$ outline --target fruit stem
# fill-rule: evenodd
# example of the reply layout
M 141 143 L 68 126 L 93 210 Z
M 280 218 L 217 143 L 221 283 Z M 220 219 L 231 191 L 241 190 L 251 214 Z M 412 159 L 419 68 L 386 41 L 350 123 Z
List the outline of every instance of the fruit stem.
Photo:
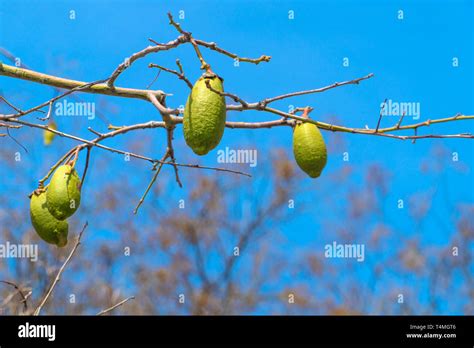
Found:
M 49 179 L 49 178 L 56 169 L 58 168 L 65 160 L 67 164 L 67 161 L 71 158 L 70 154 L 74 151 L 74 147 L 73 149 L 69 150 L 56 164 L 52 166 L 46 176 L 39 181 L 39 187 L 41 187 L 43 186 L 45 181 Z
M 47 188 L 49 185 L 49 184 L 43 187 L 43 186 L 44 185 L 40 184 L 37 189 L 36 189 L 31 193 L 28 195 L 28 198 L 30 198 L 30 200 L 33 195 L 38 195 L 43 192 L 45 192 Z
M 309 113 L 314 109 L 309 106 L 307 106 L 303 109 L 303 113 L 301 117 L 307 119 L 309 119 Z
M 78 147 L 71 156 L 71 157 L 66 163 L 66 164 L 71 166 L 71 168 L 74 168 L 77 160 L 78 159 L 79 147 Z

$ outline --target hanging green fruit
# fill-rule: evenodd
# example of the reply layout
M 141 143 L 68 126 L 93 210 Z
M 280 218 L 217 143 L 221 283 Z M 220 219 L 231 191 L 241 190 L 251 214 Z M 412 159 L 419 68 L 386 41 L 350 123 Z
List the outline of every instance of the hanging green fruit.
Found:
M 312 178 L 316 178 L 319 177 L 327 162 L 327 151 L 323 137 L 319 129 L 315 124 L 305 122 L 303 123 L 297 123 L 294 129 L 293 138 L 293 151 L 295 159 L 299 167 Z M 302 117 L 308 118 L 309 108 L 306 108 Z
M 48 243 L 57 245 L 59 247 L 64 247 L 67 243 L 68 229 L 68 225 L 67 221 L 62 221 L 55 218 L 48 210 L 46 202 L 46 192 L 42 191 L 35 191 L 32 195 L 30 201 L 30 216 L 33 227 L 39 236 Z
M 220 77 L 209 71 L 200 77 L 193 87 L 185 106 L 183 123 L 184 137 L 187 144 L 197 155 L 205 155 L 219 144 L 224 132 L 226 119 L 226 105 L 224 97 L 213 91 L 205 85 L 207 80 L 211 88 L 219 92 L 223 92 L 223 83 Z
M 63 220 L 74 214 L 80 204 L 81 194 L 81 181 L 72 164 L 66 164 L 57 168 L 50 181 L 47 192 L 47 206 L 51 214 L 59 220 Z
M 48 130 L 44 130 L 43 132 L 43 136 L 44 144 L 45 145 L 47 146 L 51 144 L 56 134 Z M 55 122 L 53 121 L 51 121 L 48 126 L 48 128 L 55 130 L 57 130 L 57 126 Z

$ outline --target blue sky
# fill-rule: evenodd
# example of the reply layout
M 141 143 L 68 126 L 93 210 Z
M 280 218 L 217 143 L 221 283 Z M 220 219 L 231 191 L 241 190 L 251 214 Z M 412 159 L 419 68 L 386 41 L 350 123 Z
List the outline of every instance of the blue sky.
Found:
M 222 47 L 245 57 L 272 56 L 271 63 L 256 65 L 242 63 L 235 68 L 231 59 L 203 49 L 205 57 L 215 71 L 224 77 L 226 90 L 251 101 L 292 91 L 314 88 L 374 73 L 375 77 L 356 86 L 346 86 L 321 94 L 304 96 L 280 102 L 274 106 L 286 111 L 290 105 L 315 107 L 312 118 L 327 122 L 336 116 L 339 124 L 355 127 L 376 126 L 381 101 L 387 98 L 395 101 L 421 103 L 421 120 L 452 116 L 457 113 L 472 114 L 474 110 L 474 93 L 472 1 L 179 1 L 37 1 L 0 1 L 0 43 L 34 70 L 79 80 L 92 81 L 107 77 L 124 58 L 148 45 L 148 37 L 164 43 L 176 37 L 176 31 L 168 25 L 166 12 L 171 11 L 176 17 L 183 10 L 186 18 L 178 21 L 197 38 L 216 42 Z M 378 137 L 342 135 L 344 146 L 330 155 L 325 172 L 330 173 L 348 164 L 341 159 L 346 150 L 355 171 L 348 184 L 358 188 L 368 167 L 375 163 L 387 167 L 392 174 L 384 212 L 387 220 L 393 221 L 403 239 L 418 234 L 423 243 L 444 245 L 451 237 L 433 218 L 419 230 L 415 230 L 408 208 L 402 212 L 397 208 L 397 200 L 434 187 L 441 187 L 433 200 L 433 209 L 452 229 L 457 213 L 451 210 L 457 203 L 474 203 L 472 164 L 474 160 L 472 141 L 451 139 L 419 140 L 416 144 Z M 322 229 L 318 213 L 322 210 L 336 220 L 340 218 L 338 209 L 345 206 L 345 192 L 337 193 L 339 207 L 321 207 L 314 194 L 330 182 L 323 176 L 317 180 L 305 179 L 300 184 L 308 194 L 300 199 L 315 203 L 308 212 L 283 227 L 291 251 L 303 247 L 321 251 L 323 244 L 333 242 L 331 233 Z M 151 62 L 173 68 L 175 58 L 180 58 L 188 77 L 193 81 L 201 74 L 194 52 L 188 45 L 169 52 L 149 56 L 136 64 L 119 78 L 117 85 L 144 89 L 155 75 L 147 66 Z M 218 149 L 258 147 L 260 164 L 269 159 L 266 155 L 273 147 L 286 147 L 291 156 L 291 133 L 289 129 L 227 131 Z M 153 107 L 143 101 L 80 95 L 85 101 L 107 100 L 115 105 L 100 111 L 115 125 L 137 123 L 160 118 Z M 52 89 L 0 76 L 0 90 L 16 104 L 26 109 L 53 97 Z M 64 149 L 74 143 L 67 140 L 58 140 L 57 153 L 45 152 L 42 146 L 35 147 L 28 156 L 32 188 L 35 181 Z M 176 107 L 185 103 L 188 88 L 173 76 L 162 73 L 154 87 L 174 94 L 168 98 L 168 105 Z M 442 145 L 448 149 L 446 170 L 442 177 L 421 172 L 420 164 L 431 161 L 433 145 Z M 87 125 L 104 132 L 107 124 L 97 118 L 93 121 L 62 119 L 56 120 L 62 130 L 90 138 Z M 472 122 L 464 121 L 430 127 L 421 132 L 444 133 L 474 132 Z M 161 131 L 152 130 L 134 136 L 151 139 L 147 154 L 160 157 L 166 138 L 154 136 Z M 273 120 L 272 115 L 249 111 L 244 113 L 228 113 L 228 120 Z M 178 128 L 176 135 L 181 161 L 196 161 L 191 151 L 183 146 L 182 132 Z M 133 176 L 125 174 L 130 180 L 145 182 L 150 172 L 142 165 Z M 125 147 L 129 138 L 122 137 L 109 141 L 110 146 Z M 216 165 L 216 151 L 212 151 L 201 163 Z M 457 152 L 466 170 L 449 160 L 452 152 Z M 13 180 L 6 179 L 0 187 L 21 192 L 21 188 L 12 187 Z M 397 116 L 382 119 L 382 127 L 398 122 Z M 109 170 L 121 170 L 123 163 L 118 156 Z M 324 136 L 329 143 L 334 135 L 324 131 Z M 453 57 L 459 58 L 459 67 L 452 67 Z M 75 12 L 76 20 L 69 19 L 71 9 Z M 348 58 L 350 66 L 343 66 L 343 58 Z M 294 19 L 288 19 L 289 11 L 294 11 Z M 401 9 L 404 19 L 398 18 Z M 406 123 L 415 122 L 407 117 Z

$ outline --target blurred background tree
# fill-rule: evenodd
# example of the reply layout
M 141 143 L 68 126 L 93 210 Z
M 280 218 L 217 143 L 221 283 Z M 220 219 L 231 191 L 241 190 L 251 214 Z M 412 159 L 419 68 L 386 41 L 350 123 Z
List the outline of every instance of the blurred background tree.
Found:
M 130 295 L 136 297 L 114 311 L 129 314 L 405 314 L 470 313 L 474 305 L 472 252 L 453 256 L 452 247 L 471 244 L 474 237 L 473 204 L 459 204 L 461 215 L 451 233 L 451 243 L 447 246 L 421 245 L 413 235 L 404 238 L 396 226 L 382 220 L 367 229 L 368 222 L 380 218 L 382 202 L 390 188 L 390 172 L 377 164 L 365 169 L 365 180 L 356 187 L 345 182 L 355 168 L 348 166 L 330 175 L 333 185 L 339 185 L 348 203 L 340 219 L 317 215 L 317 222 L 341 244 L 365 239 L 359 234 L 369 234 L 365 262 L 325 259 L 323 246 L 302 248 L 290 253 L 285 251 L 289 236 L 282 234 L 281 227 L 289 224 L 307 209 L 310 202 L 300 202 L 299 182 L 304 179 L 284 150 L 278 149 L 272 153 L 272 160 L 252 179 L 194 171 L 184 177 L 190 187 L 187 195 L 175 200 L 172 172 L 158 181 L 149 200 L 137 217 L 124 211 L 124 197 L 133 197 L 143 186 L 123 179 L 112 180 L 98 191 L 86 193 L 88 197 L 71 226 L 71 233 L 76 236 L 87 216 L 90 226 L 86 230 L 81 244 L 44 309 L 43 314 L 93 314 L 111 306 Z M 46 245 L 24 221 L 28 213 L 27 206 L 19 206 L 7 196 L 1 195 L 2 240 L 24 244 L 37 243 L 40 247 L 40 258 L 36 263 L 21 259 L 0 263 L 1 279 L 14 281 L 25 294 L 32 292 L 27 301 L 30 309 L 41 298 L 73 245 L 73 238 L 65 250 Z M 22 298 L 16 289 L 4 284 L 0 289 L 2 314 L 21 314 L 24 310 Z M 416 220 L 418 225 L 429 218 L 429 201 L 414 194 L 412 200 L 417 201 Z M 318 188 L 311 193 L 324 198 L 324 204 L 331 204 L 331 189 Z M 102 156 L 95 165 L 100 168 L 112 159 Z M 259 189 L 247 184 L 248 179 L 257 181 Z M 4 160 L 11 172 L 16 164 Z M 16 181 L 22 181 L 26 178 L 17 174 Z M 403 295 L 403 303 L 399 303 L 399 295 Z

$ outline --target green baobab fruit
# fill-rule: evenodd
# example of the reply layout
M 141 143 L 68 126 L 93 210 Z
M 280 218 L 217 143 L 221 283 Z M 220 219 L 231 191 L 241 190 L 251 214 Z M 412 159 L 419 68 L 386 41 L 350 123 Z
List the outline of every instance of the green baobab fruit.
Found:
M 324 140 L 320 131 L 316 125 L 304 122 L 296 125 L 293 134 L 293 151 L 295 159 L 299 167 L 312 178 L 316 178 L 319 177 L 327 161 L 327 152 Z
M 43 137 L 44 141 L 44 145 L 48 146 L 49 145 L 51 144 L 56 134 L 48 130 L 44 130 Z M 55 122 L 53 121 L 51 121 L 48 126 L 50 129 L 57 130 L 57 126 Z
M 81 194 L 81 181 L 75 169 L 71 165 L 67 164 L 57 168 L 49 184 L 47 192 L 47 206 L 51 214 L 59 220 L 63 220 L 71 216 L 76 211 L 80 204 Z
M 185 106 L 183 123 L 184 137 L 187 144 L 198 155 L 204 155 L 216 147 L 219 143 L 224 133 L 226 117 L 226 109 L 225 98 L 207 87 L 206 81 L 212 89 L 219 92 L 223 92 L 223 84 L 221 78 L 213 73 L 207 72 L 200 77 L 193 87 Z
M 62 221 L 55 218 L 49 211 L 46 204 L 47 196 L 46 192 L 36 192 L 32 194 L 30 201 L 30 216 L 32 224 L 35 230 L 42 239 L 48 243 L 57 245 L 59 247 L 64 247 L 67 243 L 68 229 L 68 225 L 67 221 Z

